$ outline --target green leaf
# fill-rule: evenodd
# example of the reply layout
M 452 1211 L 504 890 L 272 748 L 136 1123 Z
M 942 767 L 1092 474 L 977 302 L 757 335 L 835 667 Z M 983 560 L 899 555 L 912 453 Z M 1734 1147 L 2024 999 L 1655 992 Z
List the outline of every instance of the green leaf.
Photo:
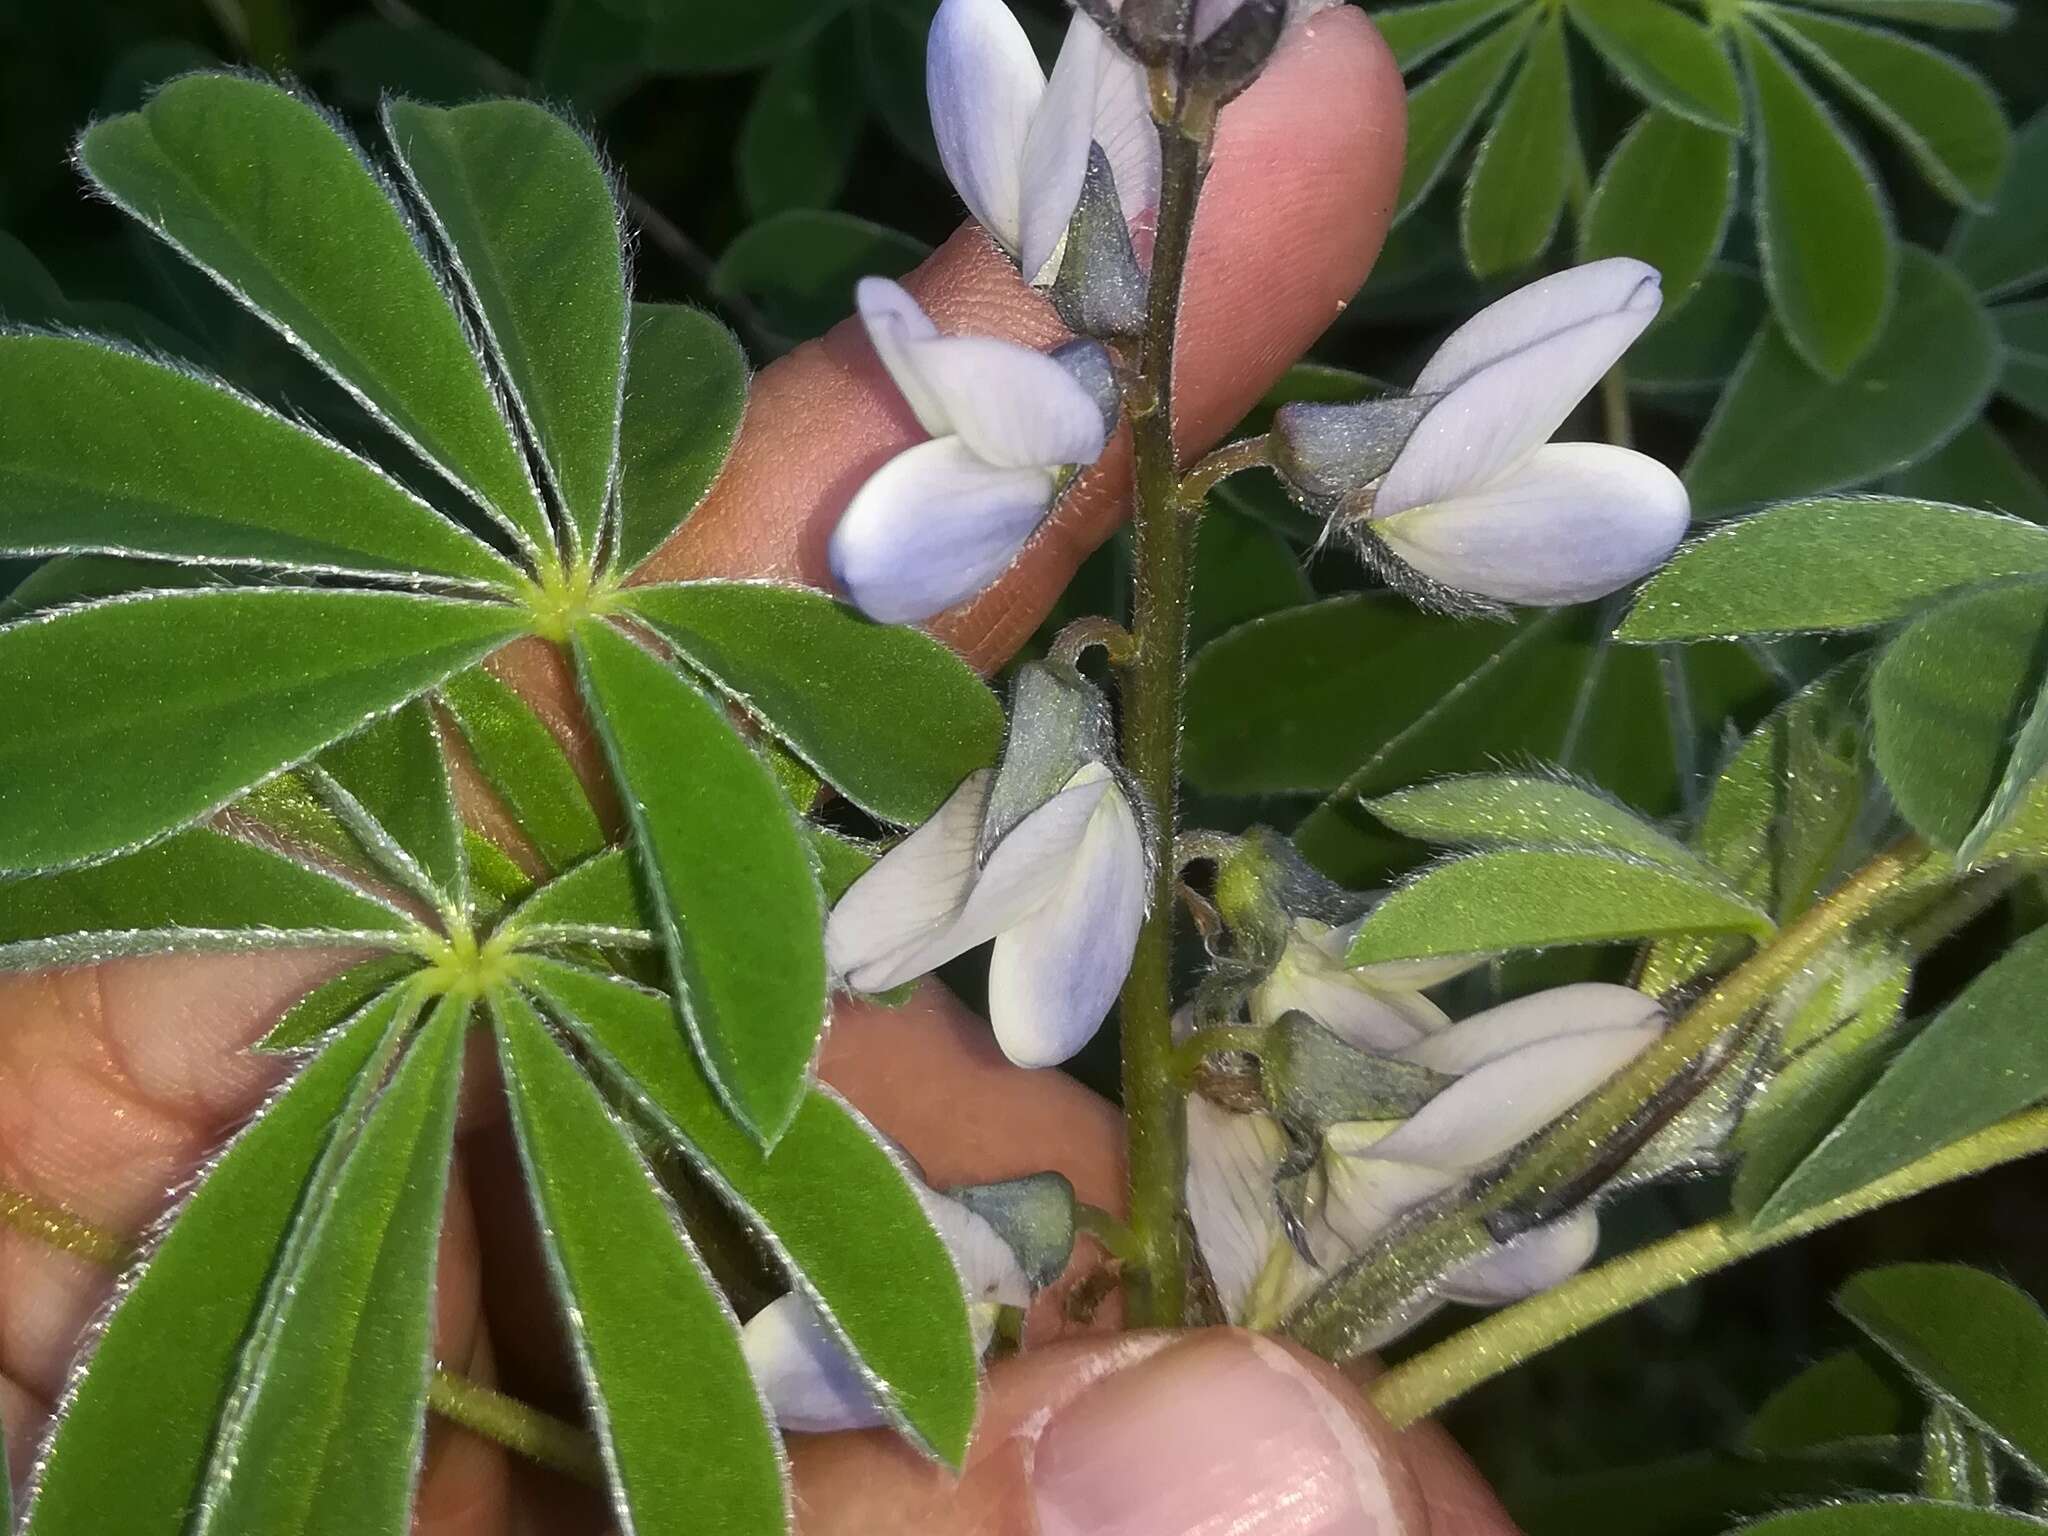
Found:
M 752 225 L 728 245 L 711 274 L 711 292 L 724 300 L 747 299 L 759 305 L 769 325 L 793 341 L 819 336 L 851 311 L 855 281 L 868 274 L 900 279 L 929 255 L 931 249 L 911 236 L 849 214 L 823 210 L 793 210 Z
M 514 934 L 524 947 L 571 942 L 642 945 L 652 942 L 627 850 L 614 847 L 591 857 L 536 890 L 501 920 L 501 931 Z
M 467 745 L 476 769 L 509 809 L 520 828 L 550 868 L 562 868 L 602 848 L 606 837 L 578 774 L 557 737 L 516 692 L 479 667 L 456 674 L 443 684 L 438 694 Z
M 1991 210 L 1966 214 L 1955 225 L 1948 248 L 1951 259 L 1978 291 L 1990 297 L 2026 291 L 2048 277 L 2048 108 L 2037 112 L 2015 136 L 2012 158 Z
M 669 999 L 615 979 L 537 960 L 526 974 L 622 1093 L 754 1227 L 789 1275 L 859 1362 L 891 1416 L 931 1453 L 957 1467 L 964 1456 L 975 1415 L 978 1364 L 958 1274 L 899 1164 L 860 1119 L 827 1090 L 812 1089 L 770 1157 L 732 1123 L 675 1031 Z
M 538 882 L 501 845 L 466 826 L 462 833 L 473 893 L 473 910 L 484 919 L 496 919 L 511 905 L 535 889 Z
M 1850 960 L 1841 973 L 1822 982 L 1811 999 L 1786 1029 L 1788 1049 L 1794 1029 L 1808 1026 L 1823 1031 L 1819 1038 L 1802 1043 L 1797 1054 L 1780 1066 L 1743 1113 L 1733 1144 L 1741 1159 L 1730 1202 L 1736 1218 L 1753 1222 L 1785 1180 L 1871 1085 L 1882 1064 L 1904 1006 L 1911 973 L 1907 963 L 1879 952 Z
M 1749 76 L 1757 161 L 1755 209 L 1767 287 L 1793 353 L 1826 378 L 1840 379 L 1877 341 L 1893 303 L 1899 257 L 1889 209 L 1876 176 L 1827 108 L 1758 31 L 1744 24 L 1736 33 Z
M 1898 299 L 1875 347 L 1833 384 L 1806 368 L 1779 326 L 1768 326 L 1757 336 L 1684 470 L 1696 510 L 1710 513 L 1770 499 L 1812 494 L 1866 482 L 1931 452 L 1980 413 L 1996 380 L 2000 361 L 1996 336 L 1984 311 L 1952 268 L 1925 252 L 1908 247 L 1899 276 Z
M 628 381 L 621 438 L 619 531 L 613 566 L 631 571 L 653 553 L 698 506 L 722 470 L 736 441 L 749 387 L 747 358 L 730 331 L 711 314 L 684 306 L 637 303 L 633 306 Z
M 1743 126 L 1742 97 L 1735 70 L 1721 42 L 1706 26 L 1660 0 L 1567 0 L 1572 19 L 1621 78 L 1655 107 L 1719 133 L 1740 136 Z
M 326 77 L 331 94 L 352 108 L 372 112 L 387 93 L 451 106 L 510 87 L 506 69 L 484 51 L 408 12 L 404 21 L 387 20 L 377 15 L 358 15 L 339 22 L 304 54 L 304 67 L 315 77 Z
M 1982 1270 L 1951 1264 L 1897 1264 L 1865 1271 L 1851 1278 L 1835 1295 L 1835 1305 L 1929 1393 L 2017 1459 L 2037 1482 L 2048 1478 L 2048 1404 L 2044 1404 L 2038 1386 L 2048 1366 L 2048 1319 L 2030 1295 Z
M 256 1531 L 283 1536 L 354 1536 L 407 1529 L 422 1446 L 435 1305 L 434 1284 L 470 1001 L 450 995 L 439 1003 L 344 1152 L 329 1189 L 302 1211 L 249 1342 L 212 1451 L 205 1498 L 191 1526 L 191 1536 L 223 1536 Z
M 644 23 L 647 60 L 654 67 L 672 73 L 726 73 L 755 67 L 779 57 L 806 40 L 846 7 L 847 0 L 752 0 L 736 7 L 717 0 L 600 0 L 603 6 Z
M 1801 0 L 1806 4 L 1882 19 L 1940 28 L 1997 30 L 2007 27 L 2013 21 L 2014 9 L 2006 0 Z
M 758 1536 L 788 1528 L 788 1499 L 778 1445 L 740 1349 L 738 1328 L 627 1135 L 523 999 L 504 991 L 491 999 L 513 1127 L 553 1281 L 560 1298 L 611 1485 L 612 1507 L 621 1529 L 643 1536 Z
M 705 582 L 629 587 L 622 602 L 674 645 L 687 663 L 761 720 L 803 760 L 859 807 L 884 820 L 908 825 L 926 819 L 968 774 L 991 763 L 1003 742 L 1003 711 L 990 689 L 947 647 L 916 629 L 871 622 L 849 606 L 808 589 L 753 582 Z
M 1986 968 L 1896 1056 L 1875 1085 L 1783 1184 L 1754 1220 L 1759 1228 L 1776 1225 L 1808 1209 L 1856 1189 L 1954 1141 L 1993 1124 L 2048 1095 L 2048 1037 L 2039 1027 L 2039 1000 L 2048 982 L 2048 930 L 2037 930 Z
M 1980 420 L 1971 423 L 1934 454 L 1892 477 L 1886 488 L 1897 495 L 1999 510 L 2041 524 L 2048 524 L 2048 488 L 2000 433 Z M 2008 357 L 2008 378 L 2012 368 Z
M 2048 421 L 2048 299 L 2029 303 L 2003 305 L 1991 312 L 2006 353 L 1999 391 L 2040 418 Z
M 1996 1506 L 2000 1472 L 1989 1441 L 1944 1404 L 1936 1402 L 1927 1413 L 1921 1437 L 1921 1456 L 1918 1491 L 1929 1500 L 1983 1507 Z
M 371 465 L 215 381 L 80 337 L 24 333 L 0 336 L 0 552 L 25 556 L 80 549 L 224 564 L 335 571 L 380 578 L 433 578 L 509 589 L 516 569 Z
M 1526 7 L 1408 94 L 1408 133 L 1403 178 L 1396 200 L 1395 222 L 1407 217 L 1430 192 L 1472 130 L 1516 59 L 1537 17 L 1537 7 Z
M 840 23 L 817 41 L 783 55 L 761 78 L 741 126 L 736 147 L 738 180 L 750 212 L 758 219 L 793 209 L 830 207 L 842 191 L 858 143 L 865 106 L 856 73 L 846 67 L 855 45 L 847 23 Z
M 1683 874 L 1665 865 L 1588 851 L 1510 849 L 1463 857 L 1433 867 L 1386 897 L 1367 917 L 1351 945 L 1347 961 L 1352 967 L 1396 959 L 1488 953 L 1561 944 L 1596 943 L 1664 934 L 1726 932 L 1762 935 L 1772 931 L 1768 917 L 1715 882 Z
M 1651 327 L 1627 356 L 1626 379 L 1633 392 L 1655 395 L 1707 394 L 1709 405 L 1736 370 L 1766 316 L 1767 302 L 1760 280 L 1747 271 L 1717 263 L 1706 271 L 1692 297 Z
M 1743 1448 L 1759 1455 L 1792 1454 L 1819 1450 L 1844 1442 L 1902 1435 L 1913 1428 L 1916 1406 L 1900 1385 L 1859 1350 L 1845 1349 L 1822 1358 L 1771 1394 L 1752 1417 L 1743 1435 Z
M 1682 870 L 1711 884 L 1720 878 L 1692 852 L 1625 807 L 1571 781 L 1509 774 L 1479 774 L 1448 778 L 1381 796 L 1366 803 L 1376 816 L 1408 836 L 1429 841 L 1477 846 L 1512 846 L 1606 850 Z
M 2048 757 L 2043 725 L 2034 723 L 2043 680 L 2042 641 L 2048 630 L 2048 581 L 2037 578 L 1961 593 L 1917 617 L 1883 653 L 1872 675 L 1871 698 L 1875 761 L 1901 813 L 1924 837 L 1967 862 L 2012 813 Z
M 1889 1500 L 1878 1502 L 1840 1503 L 1777 1514 L 1740 1528 L 1739 1536 L 2039 1536 L 2048 1531 L 2048 1523 L 2021 1515 L 1949 1504 Z
M 278 588 L 201 590 L 114 600 L 0 628 L 0 675 L 10 679 L 11 732 L 0 744 L 0 871 L 21 871 L 80 862 L 130 847 L 201 819 L 274 772 L 319 751 L 357 726 L 479 659 L 523 628 L 520 613 L 505 607 L 401 594 Z
M 698 1053 L 731 1112 L 760 1142 L 773 1145 L 801 1105 L 826 1012 L 822 898 L 800 823 L 765 764 L 734 731 L 721 708 L 671 667 L 606 625 L 589 624 L 574 639 L 580 681 L 622 795 L 673 993 Z
M 1687 302 L 1720 249 L 1735 206 L 1736 154 L 1733 139 L 1666 112 L 1654 110 L 1644 114 L 1617 146 L 1594 189 L 1584 221 L 1580 252 L 1587 261 L 1626 255 L 1649 263 L 1662 274 L 1667 315 Z
M 260 950 L 290 947 L 398 947 L 419 928 L 404 912 L 306 865 L 254 844 L 205 828 L 193 828 L 151 847 L 104 863 L 47 875 L 0 879 L 0 971 L 49 967 L 112 956 L 195 950 Z
M 415 700 L 363 728 L 328 751 L 306 772 L 310 783 L 363 845 L 389 872 L 445 911 L 462 912 L 469 905 L 468 872 L 460 816 L 434 716 L 425 701 Z
M 552 547 L 552 536 L 514 437 L 496 407 L 490 383 L 405 221 L 350 140 L 312 105 L 269 83 L 238 75 L 193 74 L 168 82 L 141 111 L 101 120 L 80 136 L 79 165 L 107 197 L 219 282 L 327 371 L 434 466 L 474 494 L 534 550 Z
M 1516 1500 L 1517 1528 L 1532 1536 L 1720 1536 L 1731 1519 L 1763 1515 L 1784 1508 L 1789 1501 L 1861 1495 L 1900 1481 L 1883 1457 L 1791 1454 L 1767 1457 L 1701 1452 L 1657 1460 L 1648 1464 L 1545 1481 L 1533 1494 Z
M 1480 143 L 1461 208 L 1461 239 L 1467 262 L 1473 273 L 1484 278 L 1518 270 L 1534 261 L 1549 245 L 1563 209 L 1571 160 L 1576 151 L 1571 120 L 1570 82 L 1562 26 L 1554 20 L 1539 29 L 1496 118 Z
M 1459 42 L 1521 0 L 1430 0 L 1426 3 L 1400 6 L 1372 12 L 1372 22 L 1394 55 L 1397 65 L 1405 73 Z
M 1683 549 L 1644 585 L 1617 634 L 1629 641 L 1702 639 L 1709 636 L 1863 629 L 1890 622 L 1953 588 L 2006 576 L 2048 572 L 2048 530 L 2013 518 L 1956 506 L 1895 498 L 1822 498 L 1777 506 L 1724 526 Z
M 1946 54 L 1888 31 L 1787 8 L 1760 4 L 1755 11 L 1892 135 L 1934 186 L 1953 201 L 1980 209 L 1989 203 L 1999 187 L 2012 155 L 2012 134 L 1995 93 L 1982 77 Z
M 827 903 L 836 903 L 859 877 L 879 859 L 880 851 L 872 846 L 807 823 L 806 828 L 818 865 L 822 892 Z
M 488 101 L 447 109 L 391 99 L 383 111 L 386 134 L 445 246 L 502 370 L 512 404 L 529 431 L 567 518 L 575 548 L 592 555 L 598 547 L 617 462 L 628 305 L 618 211 L 607 176 L 591 146 L 577 130 L 543 107 L 520 101 Z
M 411 1005 L 410 988 L 385 994 L 312 1061 L 248 1129 L 237 1136 L 166 1231 L 137 1278 L 120 1290 L 121 1300 L 66 1400 L 40 1475 L 25 1530 L 35 1536 L 186 1536 L 230 1378 L 266 1293 L 275 1258 L 300 1207 L 302 1191 L 372 1055 L 386 1055 Z
M 311 990 L 290 1007 L 254 1049 L 273 1053 L 294 1050 L 314 1045 L 423 966 L 422 958 L 415 954 L 386 955 L 358 963 Z
M 222 572 L 204 567 L 98 555 L 67 555 L 47 559 L 30 571 L 0 603 L 0 623 L 34 612 L 141 590 L 209 587 L 229 584 Z
M 1311 601 L 1314 594 L 1300 560 L 1289 543 L 1248 509 L 1243 499 L 1226 486 L 1212 491 L 1203 514 L 1195 550 L 1191 608 L 1190 646 L 1197 650 L 1240 624 Z

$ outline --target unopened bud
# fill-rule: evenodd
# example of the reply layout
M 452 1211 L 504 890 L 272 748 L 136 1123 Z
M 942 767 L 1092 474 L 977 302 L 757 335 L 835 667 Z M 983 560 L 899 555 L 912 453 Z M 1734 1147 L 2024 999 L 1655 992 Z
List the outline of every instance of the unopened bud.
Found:
M 1084 389 L 1095 402 L 1102 415 L 1106 435 L 1114 432 L 1121 407 L 1121 402 L 1114 362 L 1101 342 L 1084 335 L 1055 348 L 1050 354 Z
M 1194 44 L 1187 59 L 1186 78 L 1190 85 L 1215 98 L 1220 105 L 1238 94 L 1257 78 L 1276 47 L 1289 18 L 1290 0 L 1197 0 L 1193 20 Z
M 1013 685 L 1010 731 L 983 816 L 979 846 L 983 863 L 994 846 L 1024 819 L 1066 788 L 1077 772 L 1090 763 L 1116 764 L 1114 726 L 1109 704 L 1098 689 L 1072 665 L 1048 659 L 1020 667 Z
M 1385 475 L 1427 411 L 1437 402 L 1433 395 L 1392 395 L 1348 405 L 1299 402 L 1282 407 L 1275 415 L 1271 436 L 1273 467 L 1294 490 L 1329 510 Z

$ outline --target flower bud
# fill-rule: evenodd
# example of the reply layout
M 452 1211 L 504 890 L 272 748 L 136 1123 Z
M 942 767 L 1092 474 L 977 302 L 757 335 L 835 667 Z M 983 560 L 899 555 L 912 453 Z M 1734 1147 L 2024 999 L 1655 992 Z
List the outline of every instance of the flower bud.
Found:
M 1315 1138 L 1341 1122 L 1386 1120 L 1411 1116 L 1453 1080 L 1447 1075 L 1412 1062 L 1357 1049 L 1304 1012 L 1289 1012 L 1268 1028 L 1259 1055 L 1262 1082 L 1271 1111 L 1297 1138 Z
M 1046 1288 L 1061 1276 L 1071 1259 L 1076 1234 L 1075 1193 L 1070 1180 L 1056 1172 L 1048 1171 L 1003 1181 L 947 1189 L 946 1196 L 983 1219 L 1010 1248 L 1034 1290 Z
M 1058 794 L 1089 764 L 1113 765 L 1116 760 L 1115 728 L 1108 702 L 1097 688 L 1072 665 L 1048 659 L 1019 667 L 1013 685 L 1010 730 L 982 818 L 978 849 L 983 860 L 1018 824 Z
M 1392 395 L 1353 404 L 1298 402 L 1283 406 L 1275 415 L 1271 434 L 1273 466 L 1290 487 L 1329 515 L 1339 511 L 1344 500 L 1354 496 L 1385 475 L 1434 400 L 1428 396 Z
M 1099 145 L 1091 145 L 1088 169 L 1049 297 L 1062 320 L 1081 337 L 1129 337 L 1143 330 L 1147 281 L 1137 259 L 1109 159 Z
M 1213 97 L 1220 105 L 1238 94 L 1257 78 L 1277 45 L 1291 14 L 1290 0 L 1197 0 L 1193 20 L 1194 45 L 1189 54 L 1184 77 L 1189 85 Z

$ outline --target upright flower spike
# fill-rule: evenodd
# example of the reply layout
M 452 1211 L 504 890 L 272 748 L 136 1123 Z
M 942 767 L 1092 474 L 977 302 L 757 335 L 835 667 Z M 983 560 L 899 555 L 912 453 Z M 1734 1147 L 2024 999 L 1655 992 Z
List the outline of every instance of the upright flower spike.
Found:
M 833 534 L 828 554 L 835 579 L 858 608 L 879 622 L 918 622 L 974 595 L 1005 569 L 1043 519 L 1074 470 L 1100 457 L 1118 412 L 1112 367 L 1099 343 L 1077 340 L 1049 355 L 996 337 L 943 336 L 908 293 L 893 281 L 870 277 L 856 287 L 857 306 L 871 343 L 901 394 L 932 438 L 889 459 L 856 493 Z
M 828 919 L 825 944 L 832 973 L 853 991 L 888 991 L 993 938 L 988 1017 L 999 1043 L 1012 1061 L 1030 1067 L 1055 1065 L 1080 1051 L 1104 1019 L 1128 971 L 1149 890 L 1148 853 L 1134 799 L 1111 765 L 1107 707 L 1091 685 L 1070 667 L 1048 661 L 1021 669 L 1013 701 L 1011 738 L 999 771 L 972 774 L 929 821 L 898 844 L 848 889 Z
M 1059 251 L 1081 194 L 1091 143 L 1100 144 L 1112 169 L 1125 219 L 1134 229 L 1157 203 L 1160 173 L 1158 146 L 1141 68 L 1115 48 L 1094 21 L 1075 13 L 1049 81 L 1041 71 L 1028 39 L 1003 0 L 942 0 L 928 36 L 927 94 L 942 165 L 970 211 L 1035 286 L 1051 283 Z
M 1608 444 L 1550 444 L 1548 439 L 1654 318 L 1662 302 L 1658 273 L 1642 262 L 1617 257 L 1553 274 L 1491 305 L 1448 337 L 1419 376 L 1409 399 L 1347 407 L 1289 406 L 1276 419 L 1277 456 L 1291 482 L 1399 576 L 1411 572 L 1443 588 L 1509 603 L 1556 606 L 1590 600 L 1626 585 L 1660 564 L 1682 537 L 1690 516 L 1685 488 L 1671 470 L 1643 454 Z
M 1233 1114 L 1198 1098 L 1189 1100 L 1188 1210 L 1206 1263 L 1231 1320 L 1255 1327 L 1274 1327 L 1293 1306 L 1365 1249 L 1405 1211 L 1454 1188 L 1582 1098 L 1655 1040 L 1664 1021 L 1654 1000 L 1629 988 L 1589 983 L 1550 989 L 1422 1035 L 1388 1055 L 1456 1079 L 1406 1120 L 1350 1122 L 1329 1128 L 1296 1201 L 1282 1200 L 1283 1173 L 1290 1165 L 1288 1138 L 1270 1116 Z M 1549 1287 L 1584 1265 L 1598 1240 L 1597 1217 L 1586 1209 L 1516 1237 L 1445 1276 L 1389 1329 L 1389 1338 L 1418 1321 L 1443 1300 L 1495 1305 Z
M 878 1385 L 867 1378 L 817 1308 L 806 1297 L 792 1292 L 763 1308 L 742 1329 L 742 1347 L 749 1367 L 779 1425 L 808 1433 L 879 1427 L 890 1421 Z M 1016 1257 L 988 1221 L 958 1201 L 921 1187 L 919 1193 L 927 1214 L 953 1258 L 967 1292 L 969 1317 L 978 1354 L 987 1352 L 1002 1308 L 1029 1306 L 1032 1288 Z

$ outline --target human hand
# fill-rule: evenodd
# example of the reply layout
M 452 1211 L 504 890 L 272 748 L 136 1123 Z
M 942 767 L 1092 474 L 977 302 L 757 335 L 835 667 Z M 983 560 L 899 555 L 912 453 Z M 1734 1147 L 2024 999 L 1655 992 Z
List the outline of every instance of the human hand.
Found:
M 1392 1436 L 1335 1373 L 1244 1335 L 1082 1337 L 1028 1352 L 993 1372 L 980 1435 L 965 1478 L 956 1483 L 883 1434 L 798 1438 L 792 1453 L 805 1536 L 867 1531 L 1096 1533 L 1433 1531 L 1470 1536 L 1506 1528 L 1494 1505 L 1440 1438 Z M 336 955 L 177 956 L 0 979 L 0 1185 L 129 1239 L 140 1235 L 277 1080 L 277 1063 L 245 1051 L 287 1004 L 337 964 Z M 1318 16 L 1291 38 L 1265 78 L 1227 113 L 1191 268 L 1179 436 L 1188 449 L 1212 442 L 1317 335 L 1362 278 L 1383 234 L 1400 168 L 1400 79 L 1361 15 L 1344 9 Z M 1115 1207 L 1121 1183 L 1117 1116 L 1066 1077 L 1010 1068 L 978 1022 L 930 987 L 904 1010 L 841 1009 L 822 1070 L 941 1183 L 996 1178 L 1054 1163 L 1091 1202 Z M 711 498 L 649 566 L 658 575 L 758 575 L 823 584 L 825 539 L 852 490 L 918 431 L 855 327 L 845 327 L 761 374 L 734 460 Z M 569 1413 L 575 1397 L 487 1058 L 474 1057 L 441 1257 L 437 1350 L 450 1369 Z M 0 1233 L 0 1403 L 20 1472 L 112 1277 L 103 1264 L 10 1229 Z M 498 1445 L 436 1421 L 418 1503 L 421 1536 L 602 1530 L 597 1498 L 512 1458 Z M 939 626 L 978 666 L 996 665 L 1028 635 L 1085 556 L 1124 515 L 1123 460 L 1113 449 L 997 586 Z M 1057 322 L 970 226 L 938 252 L 910 284 L 938 322 L 1041 344 L 1059 336 Z M 500 666 L 575 732 L 553 654 L 531 645 Z

